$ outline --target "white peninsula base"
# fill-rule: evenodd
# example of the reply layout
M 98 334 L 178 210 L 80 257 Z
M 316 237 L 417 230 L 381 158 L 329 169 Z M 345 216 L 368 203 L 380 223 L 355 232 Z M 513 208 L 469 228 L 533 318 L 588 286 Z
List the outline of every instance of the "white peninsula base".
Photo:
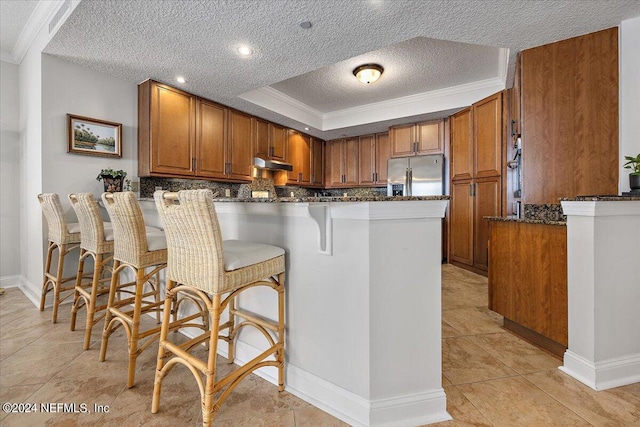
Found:
M 640 381 L 640 198 L 616 200 L 610 197 L 562 201 L 562 209 L 567 216 L 568 260 L 568 321 L 569 345 L 564 357 L 564 364 L 560 369 L 595 390 L 603 390 Z
M 224 239 L 241 239 L 273 244 L 286 248 L 287 266 L 286 323 L 286 390 L 350 424 L 358 426 L 415 426 L 452 419 L 446 411 L 446 398 L 441 382 L 441 221 L 448 201 L 436 199 L 413 201 L 286 203 L 215 202 Z M 276 299 L 273 293 L 256 291 L 239 300 L 241 307 L 271 318 L 276 312 Z M 237 347 L 238 363 L 242 364 L 261 351 L 264 337 L 247 332 L 240 335 Z M 277 371 L 266 368 L 256 372 L 274 384 Z M 223 356 L 227 346 L 221 343 Z

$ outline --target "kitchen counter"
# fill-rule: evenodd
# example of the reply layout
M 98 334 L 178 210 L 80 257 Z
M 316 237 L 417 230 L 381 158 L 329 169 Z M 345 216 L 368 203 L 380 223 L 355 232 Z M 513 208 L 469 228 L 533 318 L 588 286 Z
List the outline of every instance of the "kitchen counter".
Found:
M 566 221 L 558 221 L 543 219 L 535 219 L 519 218 L 515 216 L 500 217 L 492 216 L 485 216 L 484 219 L 491 221 L 514 222 L 518 223 L 535 224 L 539 224 L 561 226 L 566 226 Z
M 625 195 L 621 196 L 609 195 L 603 195 L 601 196 L 596 195 L 592 196 L 580 196 L 572 198 L 561 198 L 560 200 L 561 202 L 566 201 L 580 201 L 582 202 L 587 201 L 621 201 L 625 202 L 630 201 L 640 201 L 640 195 Z
M 366 197 L 251 199 L 215 199 L 215 206 L 224 239 L 239 239 L 277 245 L 285 249 L 287 258 L 286 287 L 286 390 L 352 425 L 420 425 L 452 419 L 446 411 L 446 396 L 442 386 L 441 337 L 441 267 L 442 223 L 448 201 L 446 196 L 428 197 Z M 277 312 L 277 298 L 265 290 L 255 289 L 242 295 L 240 306 L 265 318 L 274 318 Z M 237 363 L 241 364 L 260 353 L 265 345 L 264 336 L 244 329 L 237 342 Z M 140 204 L 149 225 L 156 225 L 159 221 L 154 201 L 142 200 Z M 275 384 L 277 376 L 276 368 L 266 367 L 255 372 Z M 219 351 L 224 357 L 227 345 L 219 345 Z

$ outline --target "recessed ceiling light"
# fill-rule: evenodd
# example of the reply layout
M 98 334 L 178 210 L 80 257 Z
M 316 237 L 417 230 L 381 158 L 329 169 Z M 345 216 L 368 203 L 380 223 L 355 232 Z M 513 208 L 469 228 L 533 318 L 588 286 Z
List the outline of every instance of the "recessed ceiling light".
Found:
M 186 81 L 184 77 L 180 76 L 179 76 L 176 78 L 177 82 L 181 83 L 185 83 Z
M 303 128 L 307 131 L 311 129 L 308 127 Z
M 308 29 L 312 27 L 312 23 L 309 21 L 305 21 L 300 23 L 300 27 L 304 29 Z
M 243 45 L 243 46 L 238 47 L 237 51 L 242 55 L 244 56 L 248 56 L 252 54 L 253 52 L 251 48 Z

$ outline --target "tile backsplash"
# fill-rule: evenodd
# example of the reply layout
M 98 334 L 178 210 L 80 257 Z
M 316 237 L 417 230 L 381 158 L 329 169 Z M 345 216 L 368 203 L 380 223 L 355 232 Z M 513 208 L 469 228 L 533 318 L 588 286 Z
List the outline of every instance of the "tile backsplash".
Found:
M 247 197 L 251 189 L 273 188 L 273 181 L 269 179 L 257 179 L 249 184 L 231 183 L 202 180 L 174 178 L 142 177 L 140 180 L 140 198 L 151 198 L 157 186 L 169 191 L 177 191 L 187 189 L 209 188 L 220 197 L 225 197 L 225 191 L 229 189 L 231 197 Z M 377 196 L 386 195 L 386 187 L 374 188 L 317 189 L 293 186 L 286 186 L 284 187 L 275 187 L 275 192 L 278 197 L 290 197 L 292 192 L 295 197 L 310 197 L 318 195 L 341 197 L 346 193 L 348 197 L 356 197 Z
M 566 217 L 563 213 L 562 208 L 560 204 L 524 204 L 524 219 L 538 220 L 557 221 L 566 221 Z

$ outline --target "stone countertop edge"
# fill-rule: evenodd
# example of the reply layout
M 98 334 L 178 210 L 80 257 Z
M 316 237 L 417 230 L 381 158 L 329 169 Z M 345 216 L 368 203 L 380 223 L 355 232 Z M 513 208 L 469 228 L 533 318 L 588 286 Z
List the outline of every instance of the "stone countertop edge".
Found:
M 501 217 L 491 216 L 486 216 L 482 218 L 492 221 L 513 222 L 531 224 L 556 225 L 554 226 L 565 226 L 568 224 L 564 221 L 540 220 L 536 219 L 532 219 L 518 218 L 514 216 Z
M 338 202 L 361 202 L 384 201 L 425 201 L 448 200 L 451 198 L 445 195 L 435 196 L 369 196 L 325 197 L 304 197 L 258 198 L 214 198 L 214 202 L 231 202 L 254 203 L 315 203 Z M 141 201 L 153 201 L 153 198 L 140 198 Z
M 572 198 L 559 198 L 560 202 L 565 201 L 640 201 L 640 196 L 631 196 L 625 195 L 623 196 L 580 196 Z

